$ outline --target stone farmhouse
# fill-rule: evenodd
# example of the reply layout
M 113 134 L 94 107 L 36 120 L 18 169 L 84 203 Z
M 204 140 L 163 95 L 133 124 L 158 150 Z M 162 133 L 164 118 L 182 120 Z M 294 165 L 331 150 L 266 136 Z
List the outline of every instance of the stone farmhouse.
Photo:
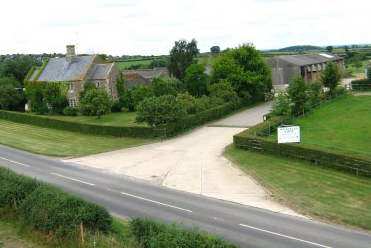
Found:
M 52 58 L 44 63 L 46 64 L 39 68 L 32 68 L 29 74 L 31 76 L 25 81 L 30 82 L 68 82 L 68 91 L 67 96 L 70 106 L 77 106 L 79 92 L 83 90 L 83 84 L 87 81 L 91 81 L 99 88 L 105 89 L 113 99 L 117 99 L 116 80 L 120 72 L 117 66 L 113 63 L 105 64 L 100 61 L 99 55 L 79 56 L 75 54 L 75 45 L 68 45 L 66 57 L 60 58 Z
M 274 88 L 276 92 L 285 92 L 288 85 L 292 79 L 298 76 L 302 76 L 307 83 L 314 82 L 319 79 L 328 62 L 332 61 L 339 69 L 342 73 L 344 70 L 344 59 L 339 56 L 326 53 L 317 53 L 319 54 L 295 55 L 285 55 L 279 56 L 272 58 L 267 61 L 267 65 L 272 69 L 272 83 Z
M 125 79 L 125 88 L 128 89 L 132 89 L 134 86 L 139 85 L 150 85 L 152 82 L 153 78 L 158 77 L 168 77 L 169 75 L 167 68 L 163 67 L 158 67 L 156 68 L 151 69 L 133 70 L 123 70 L 122 72 Z

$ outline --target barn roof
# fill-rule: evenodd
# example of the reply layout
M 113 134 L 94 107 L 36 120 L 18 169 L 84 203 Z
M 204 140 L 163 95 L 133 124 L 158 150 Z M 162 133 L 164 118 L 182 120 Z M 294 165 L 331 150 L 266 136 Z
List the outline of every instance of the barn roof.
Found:
M 298 55 L 281 55 L 274 58 L 279 59 L 295 65 L 302 66 L 323 63 L 331 61 L 342 60 L 343 58 L 339 56 L 326 53 L 320 53 L 316 54 Z
M 125 70 L 121 72 L 125 75 L 129 75 L 134 73 L 137 74 L 141 75 L 143 78 L 150 79 L 157 77 L 159 77 L 163 76 L 163 74 L 167 72 L 167 68 L 163 67 L 159 67 L 151 69 L 135 70 Z

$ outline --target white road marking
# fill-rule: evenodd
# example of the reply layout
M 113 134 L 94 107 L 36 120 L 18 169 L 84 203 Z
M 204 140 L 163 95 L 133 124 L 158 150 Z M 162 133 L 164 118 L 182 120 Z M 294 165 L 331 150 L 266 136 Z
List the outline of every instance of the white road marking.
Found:
M 21 163 L 11 160 L 1 157 L 0 158 L 0 159 L 13 163 L 21 165 L 26 167 L 30 167 L 31 166 Z
M 94 186 L 95 184 L 90 183 L 76 179 L 65 176 L 59 174 L 53 173 L 50 174 L 61 177 L 72 180 L 82 183 L 89 185 Z
M 165 206 L 173 208 L 184 211 L 189 212 L 193 212 L 193 211 L 186 209 L 182 208 L 167 204 L 156 201 L 141 197 L 126 193 L 122 192 L 121 193 L 121 194 L 133 197 L 139 199 L 150 202 Z
M 285 235 L 273 232 L 258 228 L 251 226 L 250 226 L 243 224 L 238 224 L 241 226 L 249 228 L 260 231 L 279 236 L 294 240 L 310 244 L 313 244 L 311 245 L 327 248 L 332 248 L 328 246 L 327 246 L 312 242 L 300 239 Z

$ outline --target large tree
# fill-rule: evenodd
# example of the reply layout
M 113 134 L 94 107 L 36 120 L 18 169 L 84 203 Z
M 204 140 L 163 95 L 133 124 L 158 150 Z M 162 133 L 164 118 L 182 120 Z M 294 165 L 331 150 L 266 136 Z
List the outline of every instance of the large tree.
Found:
M 332 53 L 334 49 L 334 47 L 332 46 L 327 46 L 326 49 L 328 53 Z
M 321 80 L 324 86 L 329 88 L 330 92 L 330 94 L 332 94 L 339 83 L 341 79 L 342 76 L 340 70 L 339 72 L 339 68 L 332 62 L 328 62 L 326 67 L 322 75 Z
M 216 55 L 220 53 L 220 47 L 218 46 L 213 46 L 210 48 L 211 54 Z
M 307 92 L 308 88 L 304 79 L 300 76 L 298 76 L 291 81 L 290 85 L 287 90 L 288 95 L 291 100 L 292 104 L 292 113 L 295 114 L 301 111 L 306 108 L 308 99 L 309 99 L 309 96 Z
M 24 56 L 20 57 L 17 57 L 13 59 L 7 59 L 1 64 L 0 71 L 0 77 L 13 77 L 19 82 L 23 82 L 24 79 L 27 74 L 31 68 L 33 66 L 38 64 L 38 62 L 33 58 L 29 56 Z
M 185 77 L 185 72 L 189 65 L 196 63 L 195 58 L 199 53 L 199 49 L 197 47 L 197 41 L 193 38 L 190 43 L 183 39 L 182 39 L 178 41 L 176 41 L 174 46 L 171 50 L 170 52 L 168 68 L 170 75 L 171 75 L 181 80 Z
M 271 76 L 270 71 L 261 56 L 259 51 L 251 44 L 244 44 L 234 49 L 229 49 L 216 59 L 214 63 L 211 78 L 211 83 L 229 82 L 231 84 L 238 95 L 240 97 L 246 101 L 261 96 L 264 92 L 268 92 L 272 87 Z
M 209 81 L 209 77 L 205 72 L 205 66 L 201 64 L 193 64 L 188 67 L 186 71 L 186 74 L 183 80 L 189 93 L 194 96 L 201 96 L 206 94 Z

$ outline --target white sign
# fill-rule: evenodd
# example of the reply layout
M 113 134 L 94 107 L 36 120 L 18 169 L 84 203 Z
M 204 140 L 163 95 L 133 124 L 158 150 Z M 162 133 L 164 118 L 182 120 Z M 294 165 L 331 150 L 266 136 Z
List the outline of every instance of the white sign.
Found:
M 278 143 L 295 143 L 300 142 L 300 126 L 280 126 L 282 127 L 278 127 Z

